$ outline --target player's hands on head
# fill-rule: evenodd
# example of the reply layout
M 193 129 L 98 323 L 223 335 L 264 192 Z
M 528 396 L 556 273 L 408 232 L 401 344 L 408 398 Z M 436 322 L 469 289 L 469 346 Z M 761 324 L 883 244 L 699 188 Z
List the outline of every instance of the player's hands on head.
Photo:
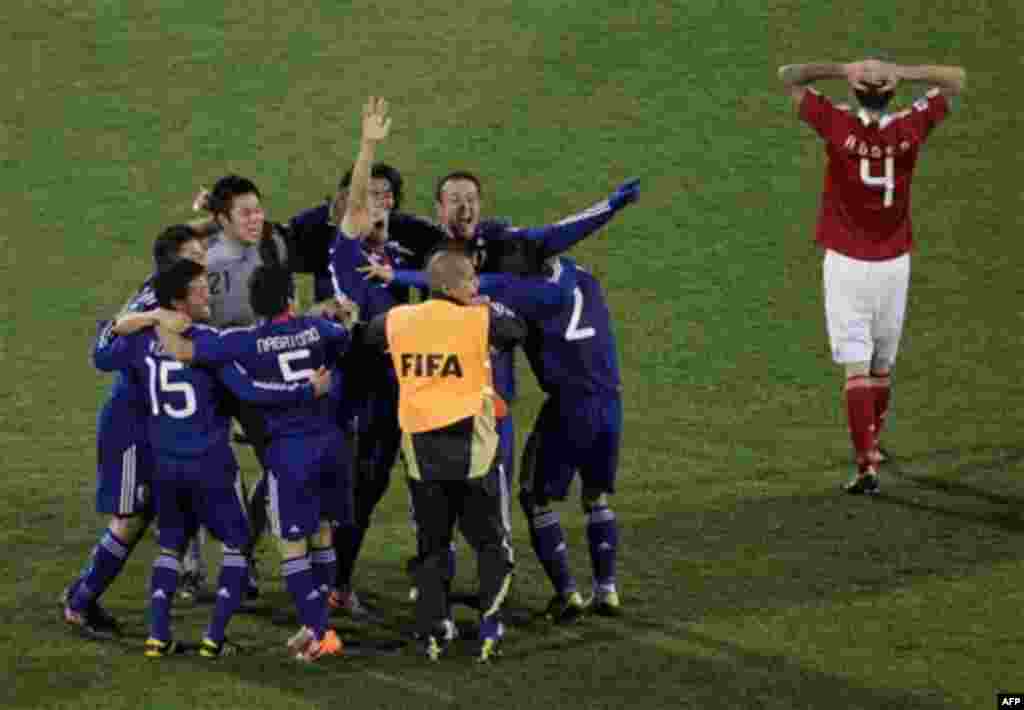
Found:
M 316 370 L 310 380 L 310 382 L 313 386 L 317 398 L 321 397 L 328 393 L 331 387 L 332 375 L 332 371 L 323 366 Z
M 640 193 L 640 178 L 634 178 L 619 185 L 609 198 L 609 204 L 613 210 L 617 210 L 638 200 Z
M 193 212 L 208 211 L 210 210 L 209 199 L 211 194 L 209 189 L 201 186 L 193 201 L 192 206 Z
M 370 96 L 363 110 L 362 133 L 362 139 L 376 142 L 382 140 L 388 136 L 391 123 L 389 112 L 388 102 L 384 98 Z
M 898 66 L 875 59 L 867 59 L 844 65 L 844 72 L 849 83 L 856 91 L 875 91 L 886 92 L 894 90 L 899 81 Z

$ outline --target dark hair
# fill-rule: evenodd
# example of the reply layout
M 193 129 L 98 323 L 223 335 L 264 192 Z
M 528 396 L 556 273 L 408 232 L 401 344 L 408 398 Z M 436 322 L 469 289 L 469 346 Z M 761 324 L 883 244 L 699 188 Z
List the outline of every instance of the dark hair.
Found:
M 189 241 L 200 239 L 199 235 L 189 226 L 184 224 L 177 224 L 165 228 L 157 237 L 153 245 L 153 257 L 156 271 L 161 271 L 168 267 L 179 258 L 178 254 L 182 246 Z
M 209 209 L 214 215 L 223 215 L 228 217 L 235 197 L 246 194 L 254 194 L 258 197 L 262 196 L 254 183 L 249 179 L 233 174 L 223 177 L 218 180 L 211 191 L 207 201 Z
M 292 278 L 290 273 L 285 269 L 273 266 L 261 265 L 255 269 L 249 281 L 250 301 L 253 310 L 258 316 L 266 318 L 273 318 L 287 311 L 292 293 Z
M 435 189 L 435 200 L 440 204 L 442 191 L 446 183 L 453 180 L 467 180 L 473 182 L 477 189 L 478 194 L 482 196 L 482 187 L 479 178 L 471 172 L 458 170 L 451 172 L 440 179 L 437 183 Z
M 403 180 L 399 171 L 391 165 L 383 163 L 374 163 L 371 169 L 371 178 L 386 179 L 390 184 L 394 202 L 394 210 L 400 209 L 403 192 Z M 346 190 L 350 188 L 354 168 L 350 168 L 342 177 L 339 183 L 338 190 Z
M 856 97 L 859 103 L 866 109 L 879 112 L 884 110 L 894 96 L 894 92 L 890 90 L 885 92 L 879 91 L 874 87 L 870 87 L 867 91 L 855 90 Z
M 187 259 L 178 259 L 166 268 L 158 272 L 155 279 L 154 289 L 158 303 L 161 307 L 171 309 L 175 300 L 183 300 L 187 298 L 190 283 L 199 276 L 205 273 L 205 269 L 202 265 Z

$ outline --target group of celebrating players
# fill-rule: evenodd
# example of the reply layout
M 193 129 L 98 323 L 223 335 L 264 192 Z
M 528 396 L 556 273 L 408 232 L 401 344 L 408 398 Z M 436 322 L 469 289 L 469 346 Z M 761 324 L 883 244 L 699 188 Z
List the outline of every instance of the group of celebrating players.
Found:
M 511 577 L 509 492 L 513 478 L 516 433 L 506 407 L 516 399 L 514 350 L 521 346 L 546 398 L 526 442 L 519 479 L 519 498 L 534 550 L 555 591 L 545 614 L 557 623 L 575 620 L 588 611 L 615 616 L 622 609 L 615 578 L 618 528 L 608 500 L 615 488 L 622 423 L 619 371 L 609 313 L 598 279 L 563 254 L 639 197 L 639 181 L 625 182 L 606 200 L 555 224 L 526 229 L 481 217 L 482 185 L 472 172 L 451 172 L 436 183 L 436 221 L 401 212 L 403 179 L 393 167 L 373 163 L 375 148 L 391 129 L 385 101 L 371 98 L 364 109 L 359 156 L 334 197 L 280 225 L 266 222 L 257 186 L 238 175 L 224 177 L 195 203 L 213 216 L 166 229 L 154 244 L 155 271 L 116 320 L 103 323 L 93 349 L 96 367 L 119 374 L 98 423 L 98 511 L 112 516 L 83 573 L 64 591 L 63 619 L 91 637 L 117 633 L 117 624 L 98 602 L 151 522 L 157 518 L 159 551 L 150 582 L 151 629 L 144 653 L 155 658 L 181 652 L 169 626 L 184 556 L 203 525 L 224 545 L 211 623 L 199 645 L 199 656 L 218 657 L 235 651 L 224 630 L 245 597 L 259 594 L 251 573 L 253 543 L 268 522 L 282 554 L 281 571 L 301 626 L 286 644 L 290 654 L 307 662 L 344 651 L 328 621 L 331 608 L 368 620 L 373 617 L 353 589 L 353 570 L 374 509 L 384 494 L 400 450 L 408 473 L 418 551 L 412 564 L 418 635 L 429 658 L 437 659 L 455 636 L 448 595 L 455 568 L 454 522 L 480 555 L 480 661 L 490 660 L 505 633 L 499 612 Z M 851 494 L 879 492 L 879 468 L 889 458 L 879 443 L 890 400 L 890 378 L 903 326 L 909 277 L 911 179 L 921 147 L 966 83 L 961 67 L 895 65 L 872 59 L 846 64 L 787 65 L 778 72 L 804 120 L 825 140 L 828 165 L 816 239 L 824 249 L 824 300 L 833 360 L 843 367 L 845 401 L 857 472 L 843 488 Z M 564 500 L 579 474 L 594 586 L 585 601 L 571 572 L 555 501 Z M 238 419 L 264 470 L 251 498 L 245 495 L 230 442 L 231 418 Z M 906 111 L 885 112 L 900 80 L 927 82 L 935 86 Z M 820 79 L 847 79 L 861 107 L 834 104 L 808 86 Z M 295 315 L 293 273 L 314 273 L 316 306 L 307 315 Z M 202 592 L 202 562 L 190 553 L 182 590 L 193 596 Z M 410 292 L 418 289 L 428 308 L 410 311 Z M 452 488 L 478 478 L 478 487 Z M 482 351 L 486 367 L 471 365 Z
M 386 101 L 372 98 L 364 108 L 359 156 L 334 197 L 280 225 L 265 220 L 260 192 L 250 180 L 229 174 L 196 198 L 209 217 L 165 229 L 154 244 L 155 270 L 114 321 L 102 321 L 92 355 L 97 368 L 118 374 L 97 422 L 97 510 L 111 518 L 84 571 L 63 591 L 63 621 L 91 638 L 116 635 L 120 628 L 99 602 L 154 519 L 159 549 L 149 586 L 150 628 L 144 654 L 156 658 L 183 652 L 171 631 L 170 610 L 176 596 L 203 597 L 203 565 L 196 552 L 202 527 L 222 543 L 224 553 L 209 625 L 198 646 L 198 656 L 213 658 L 238 652 L 224 631 L 243 600 L 260 594 L 253 572 L 253 544 L 268 523 L 281 551 L 281 572 L 301 625 L 286 644 L 289 654 L 306 661 L 343 653 L 343 644 L 328 622 L 331 608 L 371 621 L 374 616 L 353 590 L 353 570 L 374 509 L 384 494 L 400 449 L 409 477 L 418 548 L 412 569 L 418 636 L 429 658 L 437 659 L 456 635 L 448 594 L 455 567 L 454 522 L 481 557 L 480 661 L 490 660 L 505 634 L 499 611 L 511 579 L 510 496 L 515 456 L 514 426 L 506 408 L 516 400 L 514 349 L 522 346 L 547 398 L 525 447 L 519 499 L 529 525 L 531 543 L 556 592 L 544 613 L 563 623 L 587 612 L 615 615 L 622 609 L 615 582 L 617 523 L 607 497 L 614 492 L 622 419 L 619 371 L 608 309 L 598 279 L 562 254 L 639 197 L 639 181 L 630 181 L 586 211 L 541 228 L 514 228 L 506 221 L 481 219 L 481 181 L 470 172 L 451 172 L 436 184 L 436 222 L 400 212 L 403 182 L 397 170 L 374 162 L 375 147 L 391 130 Z M 423 301 L 460 306 L 442 341 L 474 340 L 459 330 L 461 321 L 490 323 L 484 364 L 475 380 L 464 353 L 400 352 L 396 323 L 417 288 Z M 585 601 L 571 572 L 560 522 L 551 502 L 565 499 L 579 473 L 593 572 L 593 595 Z M 433 418 L 438 437 L 419 436 L 414 422 L 454 402 L 445 380 L 475 383 L 493 411 L 493 434 L 470 432 L 464 466 L 454 428 L 464 420 L 487 424 L 472 408 L 455 423 Z M 263 469 L 259 482 L 248 496 L 230 443 L 232 418 L 239 422 Z M 481 504 L 473 494 L 455 504 L 435 500 L 431 481 L 480 477 Z M 293 273 L 314 273 L 316 305 L 305 315 L 295 314 Z

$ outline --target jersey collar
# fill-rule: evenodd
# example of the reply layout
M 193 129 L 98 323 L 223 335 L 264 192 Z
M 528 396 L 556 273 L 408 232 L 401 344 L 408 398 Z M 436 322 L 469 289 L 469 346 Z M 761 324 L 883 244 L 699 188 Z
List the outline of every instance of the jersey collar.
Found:
M 866 109 L 862 108 L 858 110 L 858 117 L 865 127 L 870 126 L 872 122 L 871 114 Z M 894 118 L 891 114 L 885 113 L 878 118 L 878 125 L 880 130 L 885 128 Z

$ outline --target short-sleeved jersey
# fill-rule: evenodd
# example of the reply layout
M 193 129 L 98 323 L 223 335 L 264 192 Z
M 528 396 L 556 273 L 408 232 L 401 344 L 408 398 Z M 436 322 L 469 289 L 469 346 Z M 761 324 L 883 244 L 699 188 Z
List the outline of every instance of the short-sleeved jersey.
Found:
M 208 243 L 207 260 L 207 270 L 210 287 L 211 324 L 217 327 L 242 326 L 250 325 L 257 320 L 250 303 L 249 280 L 258 266 L 275 261 L 277 265 L 288 266 L 287 248 L 284 240 L 276 229 L 272 237 L 264 237 L 261 242 L 253 245 L 243 244 L 227 237 L 221 233 L 211 236 Z
M 330 271 L 334 284 L 336 297 L 354 302 L 359 307 L 359 319 L 366 323 L 395 305 L 409 302 L 409 291 L 407 287 L 386 285 L 379 282 L 369 281 L 357 270 L 373 262 L 388 264 L 395 268 L 403 268 L 406 259 L 395 242 L 387 242 L 380 252 L 372 252 L 364 248 L 361 241 L 349 238 L 339 230 L 331 251 Z
M 339 357 L 349 347 L 350 333 L 340 324 L 321 318 L 302 316 L 263 322 L 256 326 L 218 331 L 207 329 L 195 333 L 193 363 L 210 366 L 222 366 L 233 361 L 238 364 L 246 375 L 259 382 L 284 385 L 307 382 L 320 367 L 334 368 Z M 262 409 L 270 438 L 327 433 L 337 427 L 335 414 L 329 397 L 322 397 L 313 401 L 283 406 L 270 406 Z
M 561 268 L 576 268 L 576 283 L 572 297 L 558 313 L 542 320 L 529 323 L 529 334 L 523 349 L 542 390 L 549 394 L 559 394 L 568 392 L 605 393 L 618 393 L 621 384 L 618 364 L 616 342 L 612 328 L 610 315 L 600 283 L 594 276 L 568 259 L 559 258 Z
M 838 107 L 818 92 L 808 88 L 804 93 L 800 108 L 800 118 L 814 128 L 824 141 L 828 160 L 823 193 L 816 231 L 816 241 L 824 247 L 860 260 L 880 260 L 894 258 L 912 249 L 912 231 L 910 210 L 912 178 L 921 147 L 933 129 L 949 114 L 949 103 L 938 90 L 930 91 L 907 110 L 882 116 L 879 121 L 872 121 L 863 110 L 857 113 Z

